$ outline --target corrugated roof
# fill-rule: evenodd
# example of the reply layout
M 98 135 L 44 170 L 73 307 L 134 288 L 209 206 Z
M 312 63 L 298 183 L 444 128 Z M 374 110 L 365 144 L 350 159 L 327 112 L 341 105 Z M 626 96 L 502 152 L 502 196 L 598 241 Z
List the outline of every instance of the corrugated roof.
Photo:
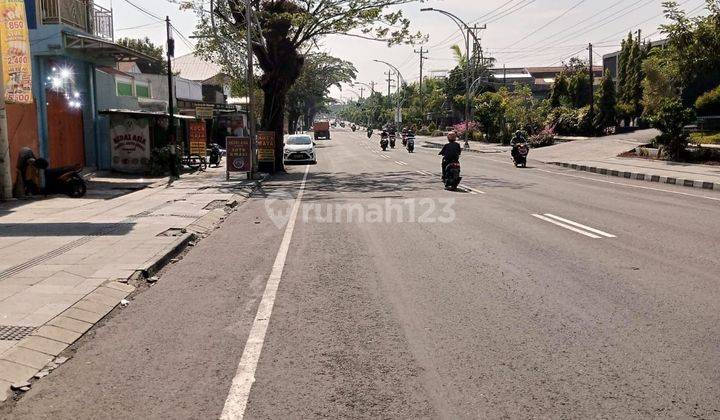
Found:
M 191 53 L 175 58 L 172 63 L 173 67 L 173 72 L 178 72 L 183 78 L 195 81 L 205 81 L 219 75 L 223 74 L 222 69 L 219 65 L 204 60 Z

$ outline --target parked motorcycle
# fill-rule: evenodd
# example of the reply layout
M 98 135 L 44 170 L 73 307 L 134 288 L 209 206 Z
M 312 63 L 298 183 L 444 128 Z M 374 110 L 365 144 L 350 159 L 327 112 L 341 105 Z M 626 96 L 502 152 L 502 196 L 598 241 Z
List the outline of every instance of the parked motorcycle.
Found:
M 40 158 L 34 161 L 33 166 L 44 173 L 45 186 L 35 193 L 41 193 L 45 195 L 56 194 L 65 194 L 72 198 L 81 198 L 87 193 L 87 184 L 80 174 L 81 170 L 81 166 L 70 166 L 54 168 L 49 168 L 49 163 L 46 159 Z
M 212 143 L 211 146 L 209 154 L 209 164 L 219 168 L 222 156 L 222 152 L 218 143 Z
M 455 163 L 451 163 L 446 167 L 445 180 L 445 187 L 447 190 L 456 191 L 462 179 L 460 175 L 460 164 L 456 162 Z
M 515 145 L 514 144 L 511 154 L 514 163 L 516 167 L 521 167 L 525 168 L 527 161 L 527 157 L 529 153 L 529 147 L 528 143 L 519 143 Z

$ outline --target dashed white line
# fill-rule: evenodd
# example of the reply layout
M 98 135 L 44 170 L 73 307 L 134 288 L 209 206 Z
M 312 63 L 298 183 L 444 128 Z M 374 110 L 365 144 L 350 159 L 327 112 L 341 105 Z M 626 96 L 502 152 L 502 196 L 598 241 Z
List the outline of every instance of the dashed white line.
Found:
M 303 179 L 300 185 L 298 194 L 293 205 L 289 220 L 285 230 L 283 238 L 269 277 L 242 355 L 221 415 L 220 420 L 242 419 L 246 409 L 250 391 L 255 380 L 255 374 L 274 305 L 279 285 L 281 281 L 286 259 L 290 246 L 310 167 L 307 166 Z
M 616 236 L 600 230 L 563 218 L 549 213 L 545 213 L 544 216 L 550 217 L 559 221 L 591 232 L 609 238 L 615 238 Z
M 608 238 L 614 238 L 615 236 L 599 230 L 565 219 L 549 214 L 542 215 L 538 214 L 532 214 L 532 216 L 539 219 L 553 224 L 594 239 L 600 239 L 604 236 Z
M 403 166 L 407 166 L 408 164 L 404 162 L 400 161 L 395 161 L 396 164 Z
M 485 194 L 485 192 L 469 187 L 465 185 L 461 185 L 459 186 L 467 190 L 471 193 L 480 194 Z

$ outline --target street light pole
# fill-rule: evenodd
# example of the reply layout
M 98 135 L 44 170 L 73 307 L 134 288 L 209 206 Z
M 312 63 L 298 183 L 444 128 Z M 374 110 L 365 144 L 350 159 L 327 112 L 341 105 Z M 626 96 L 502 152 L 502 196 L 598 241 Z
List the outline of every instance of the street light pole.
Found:
M 385 61 L 379 60 L 373 60 L 373 61 L 384 64 L 388 66 L 397 73 L 398 81 L 398 92 L 400 92 L 401 81 L 403 86 L 406 85 L 404 78 L 401 73 L 397 67 Z M 404 102 L 404 98 L 401 98 L 399 94 L 398 95 L 397 106 L 397 113 L 398 125 L 397 129 L 401 131 L 402 125 L 402 103 Z
M 469 141 L 469 124 L 471 116 L 471 97 L 470 88 L 472 76 L 472 72 L 470 64 L 470 42 L 472 37 L 476 44 L 480 46 L 480 42 L 472 29 L 469 25 L 457 16 L 444 10 L 433 8 L 423 8 L 420 12 L 434 11 L 447 16 L 456 23 L 462 33 L 464 33 L 464 38 L 466 50 L 466 96 L 465 119 L 465 148 L 470 148 Z

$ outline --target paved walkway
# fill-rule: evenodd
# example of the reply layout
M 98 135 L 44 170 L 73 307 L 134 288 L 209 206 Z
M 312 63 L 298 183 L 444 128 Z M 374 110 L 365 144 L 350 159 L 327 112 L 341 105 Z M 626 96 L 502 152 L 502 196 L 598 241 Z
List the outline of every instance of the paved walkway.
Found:
M 205 173 L 185 176 L 172 184 L 158 183 L 144 189 L 118 196 L 116 191 L 127 192 L 137 187 L 137 182 L 124 183 L 108 178 L 102 180 L 104 187 L 90 192 L 87 198 L 73 199 L 60 196 L 43 199 L 0 203 L 0 389 L 0 395 L 12 383 L 22 381 L 29 371 L 43 365 L 48 357 L 56 355 L 120 302 L 131 290 L 113 283 L 118 280 L 125 282 L 139 271 L 146 270 L 170 252 L 191 239 L 188 228 L 219 209 L 224 215 L 226 204 L 249 185 L 248 181 L 225 182 L 223 169 L 212 169 Z M 26 355 L 18 356 L 17 346 L 32 350 L 31 355 L 37 363 L 29 362 Z M 73 334 L 48 327 L 49 323 L 70 328 Z M 44 346 L 33 345 L 40 340 Z M 75 308 L 75 315 L 67 313 Z

